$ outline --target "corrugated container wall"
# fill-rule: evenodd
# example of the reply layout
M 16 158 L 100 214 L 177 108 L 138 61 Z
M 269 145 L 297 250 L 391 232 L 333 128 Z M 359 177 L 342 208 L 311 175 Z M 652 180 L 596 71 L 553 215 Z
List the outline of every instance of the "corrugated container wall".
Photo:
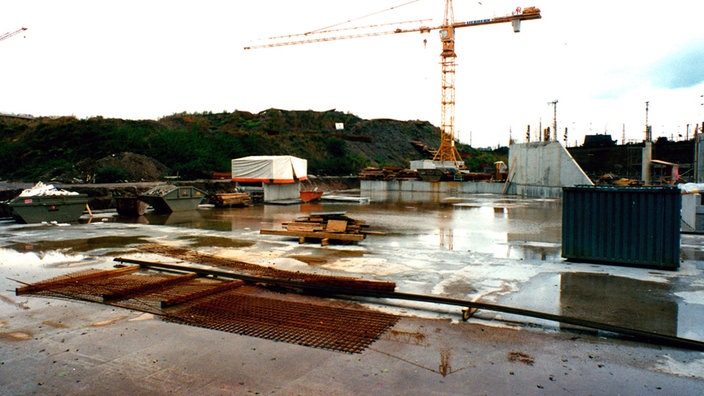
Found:
M 680 255 L 680 221 L 681 199 L 680 190 L 675 187 L 607 187 L 579 186 L 563 188 L 562 251 L 562 257 L 573 260 L 601 262 L 675 270 L 679 267 Z

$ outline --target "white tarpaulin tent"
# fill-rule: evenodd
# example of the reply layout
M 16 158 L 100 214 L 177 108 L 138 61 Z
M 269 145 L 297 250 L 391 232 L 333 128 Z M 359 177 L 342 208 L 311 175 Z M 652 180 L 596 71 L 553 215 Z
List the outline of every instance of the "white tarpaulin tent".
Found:
M 232 160 L 232 180 L 236 182 L 259 182 L 268 184 L 272 183 L 277 184 L 293 183 L 297 181 L 307 180 L 307 160 L 291 156 L 249 156 Z

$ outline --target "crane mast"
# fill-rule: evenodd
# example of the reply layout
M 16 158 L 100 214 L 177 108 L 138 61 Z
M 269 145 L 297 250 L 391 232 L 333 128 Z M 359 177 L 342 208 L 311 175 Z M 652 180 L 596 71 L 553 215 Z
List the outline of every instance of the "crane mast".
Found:
M 445 0 L 443 23 L 439 26 L 431 27 L 423 26 L 411 28 L 404 28 L 400 27 L 390 30 L 380 30 L 347 34 L 338 33 L 343 30 L 355 30 L 359 27 L 345 29 L 320 31 L 286 36 L 271 37 L 267 43 L 245 47 L 245 50 L 329 41 L 414 32 L 427 33 L 433 30 L 438 30 L 442 46 L 441 59 L 442 74 L 441 87 L 441 134 L 440 145 L 432 160 L 439 161 L 444 164 L 451 163 L 459 169 L 466 169 L 459 153 L 455 145 L 455 74 L 456 69 L 455 36 L 455 28 L 512 22 L 514 32 L 519 32 L 521 20 L 541 19 L 540 9 L 533 7 L 518 8 L 510 15 L 498 17 L 460 22 L 454 21 L 453 0 Z
M 444 13 L 443 24 L 439 31 L 442 46 L 441 59 L 442 74 L 441 87 L 441 134 L 440 145 L 432 161 L 439 161 L 443 162 L 450 161 L 459 169 L 465 168 L 460 155 L 455 145 L 454 132 L 455 100 L 455 71 L 456 65 L 454 16 L 452 0 L 446 0 Z

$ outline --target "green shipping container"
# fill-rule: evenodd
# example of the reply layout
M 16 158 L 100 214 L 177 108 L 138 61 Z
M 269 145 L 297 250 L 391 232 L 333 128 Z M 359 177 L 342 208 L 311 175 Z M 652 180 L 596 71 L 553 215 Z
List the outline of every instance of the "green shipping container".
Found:
M 679 269 L 680 255 L 680 225 L 681 195 L 679 188 L 670 186 L 656 187 L 607 187 L 580 186 L 563 188 L 562 245 L 562 256 L 568 260 L 598 262 L 673 270 Z
M 17 222 L 26 223 L 57 222 L 73 222 L 78 221 L 83 212 L 86 207 L 88 200 L 88 196 L 84 194 L 76 195 L 55 195 L 33 196 L 19 196 L 9 202 L 8 205 L 11 210 L 12 215 Z

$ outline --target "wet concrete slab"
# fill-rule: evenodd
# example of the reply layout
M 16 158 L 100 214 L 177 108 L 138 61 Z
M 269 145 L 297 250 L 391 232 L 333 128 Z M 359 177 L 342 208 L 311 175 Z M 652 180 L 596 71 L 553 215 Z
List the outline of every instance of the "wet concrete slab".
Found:
M 165 259 L 138 250 L 140 243 L 160 243 L 278 268 L 396 282 L 398 291 L 481 301 L 605 321 L 704 341 L 703 236 L 682 235 L 682 266 L 676 271 L 566 262 L 560 257 L 560 201 L 533 200 L 487 195 L 449 196 L 417 194 L 373 196 L 371 204 L 329 203 L 284 206 L 268 205 L 227 209 L 206 209 L 169 216 L 148 216 L 130 221 L 108 213 L 72 225 L 22 225 L 0 221 L 0 389 L 11 389 L 13 394 L 51 393 L 74 394 L 115 392 L 119 394 L 189 393 L 378 394 L 563 394 L 701 394 L 704 389 L 704 353 L 639 343 L 598 332 L 578 332 L 547 321 L 480 310 L 469 322 L 461 322 L 459 308 L 415 303 L 364 301 L 371 307 L 405 317 L 362 354 L 345 354 L 169 323 L 139 312 L 80 302 L 13 295 L 14 287 L 87 268 L 110 269 L 116 255 L 151 260 Z M 371 228 L 387 235 L 371 235 L 359 244 L 322 246 L 280 237 L 259 235 L 259 229 L 276 227 L 310 211 L 344 211 L 352 218 L 366 220 Z
M 697 356 L 690 351 L 655 347 L 625 341 L 561 332 L 546 332 L 523 328 L 491 327 L 474 323 L 457 323 L 441 319 L 405 318 L 362 354 L 348 354 L 276 342 L 165 322 L 123 309 L 110 310 L 95 304 L 51 301 L 47 306 L 13 315 L 3 325 L 3 331 L 28 332 L 32 337 L 14 339 L 0 338 L 0 386 L 13 394 L 261 394 L 267 393 L 352 395 L 361 394 L 405 394 L 416 395 L 439 394 L 701 394 L 704 388 Z M 47 325 L 49 318 L 62 326 Z

